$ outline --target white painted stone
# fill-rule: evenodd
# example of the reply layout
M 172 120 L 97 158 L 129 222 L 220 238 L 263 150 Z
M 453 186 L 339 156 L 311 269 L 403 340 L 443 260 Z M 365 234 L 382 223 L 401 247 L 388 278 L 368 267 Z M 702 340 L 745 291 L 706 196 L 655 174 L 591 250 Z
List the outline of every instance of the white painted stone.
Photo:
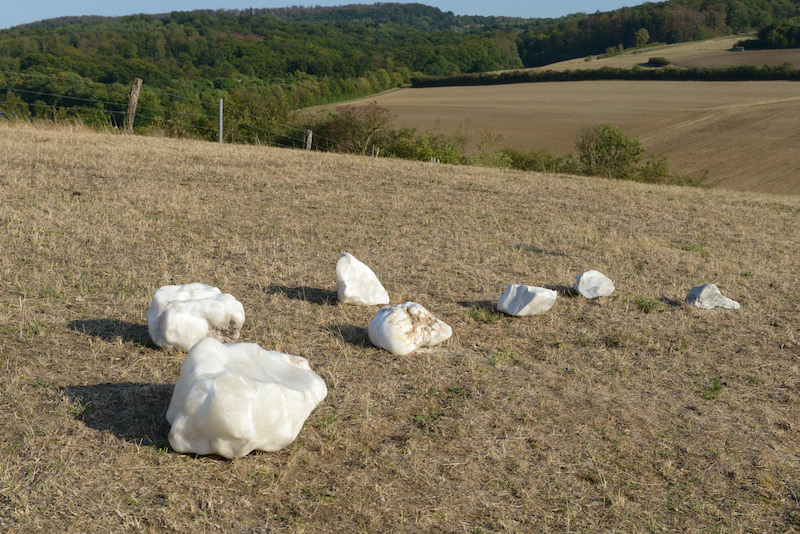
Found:
M 722 295 L 717 286 L 714 284 L 707 283 L 702 285 L 696 286 L 691 289 L 687 295 L 686 302 L 691 305 L 701 309 L 712 309 L 718 307 L 735 310 L 740 308 L 740 304 L 733 300 Z
M 336 267 L 338 300 L 343 303 L 365 305 L 384 305 L 390 302 L 389 295 L 373 271 L 366 265 L 348 253 L 342 253 Z
M 557 296 L 557 291 L 544 288 L 519 284 L 508 284 L 505 293 L 498 299 L 497 306 L 498 310 L 507 314 L 517 316 L 526 316 L 540 314 L 548 310 L 555 304 Z
M 253 450 L 276 451 L 290 444 L 298 435 L 310 413 L 327 396 L 327 388 L 324 381 L 312 371 L 306 359 L 263 349 L 255 343 L 224 344 L 212 338 L 205 338 L 193 346 L 183 364 L 166 416 L 171 426 L 169 441 L 173 449 L 181 453 L 216 454 L 230 459 L 247 455 Z
M 452 328 L 442 321 L 437 319 L 421 305 L 411 302 L 381 308 L 368 326 L 368 334 L 371 342 L 377 346 L 398 355 L 405 355 L 419 348 L 434 346 L 450 338 L 452 334 Z
M 155 292 L 148 312 L 148 328 L 150 336 L 155 344 L 163 348 L 170 349 L 174 347 L 187 351 L 199 340 L 209 336 L 225 342 L 232 342 L 237 340 L 245 319 L 244 306 L 230 294 L 223 294 L 218 288 L 199 283 L 190 284 L 163 286 Z
M 615 287 L 610 278 L 596 270 L 590 270 L 578 275 L 573 287 L 577 291 L 583 296 L 590 299 L 609 296 L 614 292 Z

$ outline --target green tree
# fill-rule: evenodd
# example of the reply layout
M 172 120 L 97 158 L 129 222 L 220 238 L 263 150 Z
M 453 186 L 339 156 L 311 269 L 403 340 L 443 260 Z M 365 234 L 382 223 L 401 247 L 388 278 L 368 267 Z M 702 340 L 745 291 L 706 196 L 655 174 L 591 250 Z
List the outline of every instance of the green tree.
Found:
M 630 179 L 634 177 L 641 156 L 644 150 L 640 142 L 632 138 L 624 131 L 608 123 L 596 126 L 583 128 L 579 133 L 576 140 L 576 148 L 582 172 L 587 175 L 599 176 L 622 179 Z
M 643 48 L 650 40 L 650 35 L 647 29 L 641 28 L 635 32 L 635 44 L 636 48 Z

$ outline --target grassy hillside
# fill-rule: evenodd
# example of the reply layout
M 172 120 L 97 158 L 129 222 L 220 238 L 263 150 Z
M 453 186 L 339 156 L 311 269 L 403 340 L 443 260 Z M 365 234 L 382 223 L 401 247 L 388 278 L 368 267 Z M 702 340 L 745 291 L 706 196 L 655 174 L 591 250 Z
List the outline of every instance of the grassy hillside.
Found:
M 7 531 L 265 532 L 794 531 L 799 520 L 800 298 L 797 294 L 799 199 L 291 151 L 0 124 L 4 162 L 0 170 L 0 467 L 0 525 Z M 195 281 L 216 285 L 241 300 L 248 316 L 241 340 L 305 357 L 328 384 L 329 396 L 312 414 L 295 443 L 279 453 L 257 453 L 236 461 L 176 454 L 169 449 L 164 415 L 184 354 L 159 350 L 148 341 L 145 316 L 153 291 L 162 285 Z M 394 302 L 417 301 L 453 327 L 454 336 L 442 346 L 398 357 L 372 347 L 365 331 L 376 310 L 336 304 L 334 267 L 340 251 L 349 251 L 376 270 Z M 555 307 L 541 317 L 513 318 L 496 314 L 492 305 L 510 282 L 549 286 L 560 292 Z M 690 287 L 712 281 L 743 306 L 738 312 L 700 311 L 681 304 Z M 593 267 L 613 278 L 618 291 L 599 302 L 576 297 L 570 288 L 576 275 Z
M 599 81 L 539 83 L 486 86 L 404 89 L 370 97 L 395 115 L 395 122 L 425 130 L 439 128 L 450 133 L 465 127 L 477 142 L 487 130 L 502 137 L 499 145 L 531 150 L 545 149 L 557 153 L 573 152 L 576 135 L 583 127 L 609 122 L 643 140 L 648 151 L 666 153 L 671 170 L 697 177 L 706 176 L 710 184 L 735 190 L 777 193 L 800 194 L 800 168 L 795 154 L 798 117 L 798 96 L 796 82 L 658 82 L 618 81 Z M 758 157 L 752 157 L 757 148 Z

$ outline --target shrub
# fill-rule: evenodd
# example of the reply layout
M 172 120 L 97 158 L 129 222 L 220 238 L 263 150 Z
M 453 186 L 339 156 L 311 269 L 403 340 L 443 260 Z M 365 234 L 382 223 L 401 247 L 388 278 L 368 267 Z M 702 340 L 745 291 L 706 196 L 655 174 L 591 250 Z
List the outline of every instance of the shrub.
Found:
M 324 136 L 335 141 L 335 148 L 341 151 L 364 155 L 373 144 L 380 146 L 380 140 L 391 120 L 389 110 L 380 106 L 374 101 L 364 106 L 346 105 L 337 107 L 315 130 L 319 131 Z
M 632 138 L 624 131 L 608 123 L 597 126 L 584 128 L 579 132 L 576 142 L 576 146 L 582 174 L 623 179 L 633 179 L 636 167 L 644 150 L 640 142 Z
M 462 156 L 468 140 L 466 136 L 461 133 L 449 134 L 428 131 L 421 133 L 412 128 L 403 128 L 399 130 L 388 131 L 383 140 L 382 153 L 387 156 L 412 160 L 429 161 L 433 158 L 442 163 L 455 164 L 461 162 Z
M 574 157 L 570 154 L 562 156 L 555 155 L 545 150 L 531 150 L 527 151 L 510 148 L 506 148 L 501 151 L 508 159 L 512 168 L 525 171 L 531 171 L 547 173 L 557 173 L 566 174 L 578 172 L 578 166 Z
M 666 66 L 670 64 L 669 60 L 663 57 L 649 57 L 647 65 L 653 67 L 661 67 Z

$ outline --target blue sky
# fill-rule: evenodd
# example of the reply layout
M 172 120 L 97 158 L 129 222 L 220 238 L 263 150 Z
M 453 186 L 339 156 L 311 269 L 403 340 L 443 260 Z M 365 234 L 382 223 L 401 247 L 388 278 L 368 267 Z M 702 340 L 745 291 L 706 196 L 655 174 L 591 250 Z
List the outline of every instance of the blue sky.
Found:
M 374 3 L 373 1 L 351 0 L 314 0 L 310 1 L 296 0 L 273 0 L 258 2 L 250 0 L 141 0 L 135 3 L 118 2 L 105 0 L 0 0 L 0 29 L 45 19 L 66 16 L 93 15 L 118 16 L 136 13 L 162 13 L 174 11 L 188 11 L 196 9 L 235 9 L 275 7 L 283 7 L 292 5 L 321 6 L 332 6 L 356 3 Z M 578 12 L 593 13 L 597 11 L 609 11 L 621 7 L 641 4 L 644 0 L 487 0 L 416 0 L 416 2 L 436 7 L 444 11 L 451 11 L 457 15 L 510 16 L 529 18 L 557 17 Z M 408 3 L 415 0 L 384 0 Z

